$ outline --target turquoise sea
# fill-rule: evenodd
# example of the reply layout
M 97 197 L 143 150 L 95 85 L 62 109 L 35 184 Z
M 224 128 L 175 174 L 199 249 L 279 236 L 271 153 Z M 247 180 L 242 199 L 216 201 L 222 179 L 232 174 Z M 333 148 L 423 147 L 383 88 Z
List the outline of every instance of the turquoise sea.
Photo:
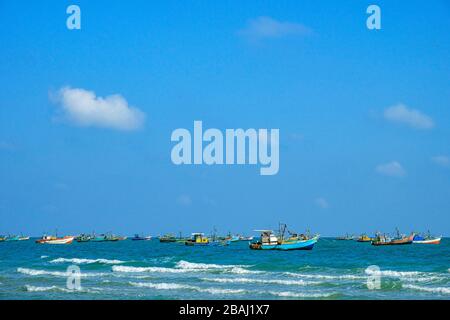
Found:
M 340 241 L 329 238 L 321 238 L 312 251 L 254 251 L 249 249 L 247 242 L 236 242 L 227 247 L 191 247 L 174 243 L 161 243 L 157 240 L 147 241 L 134 241 L 74 243 L 70 245 L 37 245 L 33 240 L 20 242 L 0 242 L 0 299 L 450 299 L 450 238 L 444 238 L 440 245 L 412 245 L 377 247 L 353 241 Z M 67 268 L 71 265 L 78 265 L 81 271 L 81 290 L 75 291 L 67 289 Z M 380 275 L 381 288 L 372 290 L 367 288 L 367 278 Z M 365 269 L 376 264 L 381 270 L 375 274 Z

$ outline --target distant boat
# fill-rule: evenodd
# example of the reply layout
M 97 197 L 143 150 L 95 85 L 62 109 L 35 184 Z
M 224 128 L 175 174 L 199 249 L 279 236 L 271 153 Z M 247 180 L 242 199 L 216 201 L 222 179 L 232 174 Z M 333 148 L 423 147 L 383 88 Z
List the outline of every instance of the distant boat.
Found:
M 190 246 L 206 246 L 210 244 L 209 238 L 205 236 L 204 233 L 192 233 L 191 238 L 185 241 L 185 245 Z
M 101 234 L 98 236 L 93 236 L 90 241 L 95 242 L 113 242 L 117 241 L 124 240 L 127 238 L 125 237 L 116 236 L 110 233 L 106 233 L 108 234 Z
M 372 241 L 372 245 L 376 246 L 391 245 L 404 245 L 411 244 L 413 243 L 414 233 L 413 233 L 409 236 L 402 235 L 401 236 L 397 228 L 397 237 L 393 238 L 388 237 L 390 236 L 382 235 L 378 234 L 376 238 Z
M 253 236 L 239 236 L 239 241 L 251 241 L 255 238 Z
M 136 241 L 142 241 L 151 240 L 151 236 L 140 236 L 139 234 L 135 234 L 134 237 L 131 238 L 131 240 Z
M 231 242 L 236 242 L 240 240 L 240 237 L 236 235 L 231 235 L 230 232 L 227 236 L 226 238 L 225 236 L 225 240 Z
M 93 236 L 85 234 L 82 234 L 78 236 L 74 239 L 78 242 L 88 242 L 92 240 Z
M 159 241 L 163 243 L 176 242 L 177 239 L 176 238 L 173 234 L 166 234 L 166 235 L 159 237 Z
M 16 235 L 12 236 L 9 236 L 5 238 L 5 241 L 20 241 L 20 237 L 19 236 L 15 236 Z
M 346 236 L 340 236 L 335 239 L 338 240 L 354 240 L 355 237 L 353 235 L 351 236 L 348 234 L 344 235 Z
M 417 234 L 414 236 L 413 241 L 414 244 L 440 244 L 441 238 L 442 237 L 435 237 L 430 235 L 430 232 L 428 232 L 428 234 L 424 236 Z
M 371 242 L 375 240 L 375 238 L 372 238 L 365 234 L 362 235 L 355 241 L 360 242 Z
M 286 239 L 284 235 L 287 230 L 287 226 L 284 224 L 280 224 L 280 229 L 278 237 L 272 230 L 254 230 L 261 233 L 260 239 L 249 244 L 250 249 L 257 250 L 312 250 L 315 244 L 319 238 L 319 234 L 312 237 L 308 235 L 294 233 L 287 231 L 291 235 Z
M 8 237 L 0 236 L 0 240 L 1 239 L 0 241 L 20 241 L 28 240 L 31 238 L 29 237 L 25 237 L 21 235 L 22 236 L 6 236 Z
M 36 243 L 43 244 L 71 244 L 73 241 L 75 237 L 71 236 L 60 237 L 52 236 L 48 236 L 44 235 L 41 239 L 36 240 Z

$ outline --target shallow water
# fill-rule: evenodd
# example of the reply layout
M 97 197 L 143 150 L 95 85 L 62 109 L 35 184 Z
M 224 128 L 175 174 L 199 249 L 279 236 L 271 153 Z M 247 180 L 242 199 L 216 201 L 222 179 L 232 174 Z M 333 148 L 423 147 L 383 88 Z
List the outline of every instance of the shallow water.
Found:
M 0 299 L 450 299 L 450 239 L 446 238 L 438 245 L 414 245 L 375 247 L 367 243 L 361 243 L 322 238 L 311 251 L 252 251 L 245 242 L 232 243 L 229 247 L 190 247 L 174 243 L 160 243 L 156 240 L 148 241 L 135 241 L 74 243 L 70 245 L 38 245 L 32 241 L 0 243 Z M 81 291 L 67 290 L 67 268 L 72 264 L 81 268 Z M 381 288 L 376 290 L 367 289 L 367 279 L 375 275 L 381 275 Z M 376 264 L 380 269 L 379 273 L 366 272 L 366 268 Z

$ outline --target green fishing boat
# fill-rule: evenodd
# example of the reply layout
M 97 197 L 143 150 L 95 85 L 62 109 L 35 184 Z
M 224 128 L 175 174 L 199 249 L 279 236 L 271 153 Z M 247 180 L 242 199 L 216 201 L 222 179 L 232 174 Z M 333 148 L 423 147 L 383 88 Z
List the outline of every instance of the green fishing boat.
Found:
M 167 235 L 160 236 L 159 239 L 160 242 L 163 243 L 177 242 L 177 237 L 176 239 L 175 235 L 171 234 L 165 234 Z
M 74 239 L 78 242 L 87 242 L 91 241 L 93 237 L 90 235 L 84 234 L 82 234 L 78 236 Z

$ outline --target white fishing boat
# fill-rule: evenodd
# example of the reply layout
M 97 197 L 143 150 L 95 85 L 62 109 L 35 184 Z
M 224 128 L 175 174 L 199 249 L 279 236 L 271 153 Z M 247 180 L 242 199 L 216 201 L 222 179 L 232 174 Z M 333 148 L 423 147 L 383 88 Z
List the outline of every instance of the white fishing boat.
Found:
M 61 238 L 49 236 L 44 236 L 43 238 L 36 241 L 36 243 L 45 244 L 68 244 L 72 243 L 75 237 L 71 236 L 66 236 Z

